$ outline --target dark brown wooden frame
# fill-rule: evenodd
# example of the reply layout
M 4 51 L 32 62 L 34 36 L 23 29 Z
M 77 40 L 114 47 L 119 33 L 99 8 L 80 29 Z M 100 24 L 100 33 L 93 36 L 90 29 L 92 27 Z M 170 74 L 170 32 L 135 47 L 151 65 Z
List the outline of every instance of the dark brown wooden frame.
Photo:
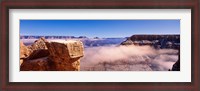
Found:
M 93 1 L 91 0 L 83 0 L 85 1 L 77 0 L 76 1 L 70 0 L 36 0 L 32 1 L 28 0 L 29 1 L 19 0 L 5 0 L 1 2 L 1 31 L 0 35 L 1 39 L 1 46 L 0 44 L 1 52 L 0 56 L 1 62 L 0 67 L 1 75 L 0 82 L 1 86 L 1 90 L 9 90 L 13 91 L 20 90 L 57 90 L 119 90 L 152 91 L 183 91 L 181 90 L 188 91 L 200 91 L 200 85 L 199 87 L 200 81 L 199 77 L 200 75 L 200 67 L 197 65 L 200 65 L 199 58 L 199 25 L 199 5 L 199 0 L 100 0 Z M 141 82 L 134 83 L 134 82 L 123 83 L 117 82 L 105 82 L 101 83 L 99 82 L 93 83 L 83 82 L 79 83 L 71 82 L 60 83 L 56 82 L 46 83 L 47 82 L 42 83 L 36 82 L 38 83 L 27 83 L 9 82 L 9 64 L 9 13 L 9 9 L 191 9 L 192 11 L 192 60 L 192 82 L 186 82 L 180 83 L 174 82 L 167 83 L 155 82 L 151 82 L 147 83 Z M 168 79 L 170 78 L 165 78 Z

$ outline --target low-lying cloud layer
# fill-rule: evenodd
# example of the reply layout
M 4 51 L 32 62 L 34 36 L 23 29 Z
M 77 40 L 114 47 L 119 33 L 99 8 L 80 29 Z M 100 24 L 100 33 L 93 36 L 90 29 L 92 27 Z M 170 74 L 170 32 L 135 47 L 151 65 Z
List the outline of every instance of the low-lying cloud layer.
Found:
M 170 49 L 155 49 L 149 46 L 136 46 L 132 45 L 130 46 L 107 46 L 95 47 L 91 47 L 85 48 L 84 52 L 84 56 L 81 60 L 81 70 L 88 70 L 85 68 L 89 67 L 93 67 L 95 68 L 91 70 L 99 70 L 99 68 L 103 68 L 105 67 L 109 68 L 106 70 L 123 71 L 121 70 L 134 71 L 138 71 L 151 70 L 149 69 L 156 71 L 167 71 L 167 70 L 172 68 L 172 66 L 178 59 L 178 50 Z M 37 39 L 20 39 L 26 44 L 31 44 Z M 102 65 L 102 63 L 106 63 L 106 65 Z M 51 39 L 48 39 L 48 41 L 51 41 Z
M 173 64 L 178 60 L 178 54 L 177 56 L 178 50 L 168 49 L 155 49 L 149 46 L 136 46 L 132 45 L 130 46 L 109 46 L 86 48 L 85 51 L 84 56 L 81 60 L 81 70 L 85 70 L 85 67 L 94 67 L 98 65 L 100 63 L 107 63 L 112 64 L 113 67 L 110 68 L 110 70 L 114 70 L 117 71 L 125 69 L 128 70 L 142 70 L 141 66 L 143 68 L 147 66 L 151 68 L 151 70 L 162 71 L 166 70 L 171 69 Z M 124 65 L 123 64 L 127 66 L 119 66 L 120 65 Z M 113 66 L 117 66 L 118 64 L 118 68 Z M 106 66 L 110 66 L 112 65 L 108 65 Z M 121 68 L 120 69 L 119 67 L 123 67 Z

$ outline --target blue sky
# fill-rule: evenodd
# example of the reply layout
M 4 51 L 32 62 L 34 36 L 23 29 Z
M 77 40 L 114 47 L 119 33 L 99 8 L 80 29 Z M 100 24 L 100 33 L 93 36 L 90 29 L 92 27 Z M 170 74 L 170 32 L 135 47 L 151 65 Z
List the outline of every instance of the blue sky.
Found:
M 180 20 L 20 20 L 20 35 L 30 35 L 49 36 L 77 36 L 75 37 L 82 36 L 86 36 L 91 38 L 94 37 L 106 38 L 117 37 L 128 37 L 135 34 L 180 34 Z

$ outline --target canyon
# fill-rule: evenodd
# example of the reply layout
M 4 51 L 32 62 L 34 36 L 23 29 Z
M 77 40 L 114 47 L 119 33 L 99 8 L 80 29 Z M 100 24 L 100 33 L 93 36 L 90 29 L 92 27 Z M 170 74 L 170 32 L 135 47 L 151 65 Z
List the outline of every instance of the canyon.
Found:
M 92 38 L 88 38 L 85 36 L 73 37 L 75 36 L 21 36 L 20 39 L 21 40 L 20 45 L 20 70 L 23 71 L 169 71 L 167 70 L 174 71 L 180 71 L 180 55 L 179 51 L 180 45 L 180 35 L 131 35 L 133 36 L 122 38 L 97 38 L 99 37 Z

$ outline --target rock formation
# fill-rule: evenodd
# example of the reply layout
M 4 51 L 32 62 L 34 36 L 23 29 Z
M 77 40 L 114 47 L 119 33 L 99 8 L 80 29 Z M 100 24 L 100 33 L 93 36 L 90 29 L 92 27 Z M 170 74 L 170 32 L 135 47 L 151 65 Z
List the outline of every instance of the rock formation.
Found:
M 128 39 L 120 44 L 122 45 L 133 45 L 135 43 L 129 38 L 131 37 L 127 38 Z
M 173 65 L 172 70 L 173 71 L 180 71 L 180 55 L 179 53 L 178 61 Z M 180 53 L 180 50 L 179 51 Z
M 49 60 L 51 60 L 47 57 L 43 57 L 43 58 L 34 59 L 30 60 L 26 60 L 25 63 L 24 61 L 20 68 L 21 71 L 49 71 L 50 69 L 50 65 Z
M 32 52 L 36 50 L 43 49 L 47 49 L 47 47 L 45 43 L 48 41 L 43 37 L 41 37 L 41 38 L 35 41 L 34 44 L 33 43 L 30 47 L 29 45 L 28 47 L 30 50 Z
M 83 57 L 83 46 L 82 42 L 78 41 L 65 41 L 63 42 L 52 42 L 46 43 L 50 54 L 49 58 L 52 59 L 52 63 L 56 65 L 53 66 L 55 66 L 55 70 L 80 70 L 80 58 Z
M 139 46 L 145 45 L 149 45 L 155 47 L 153 48 L 163 49 L 161 48 L 172 49 L 179 49 L 180 47 L 180 35 L 132 35 L 131 37 L 127 38 L 128 39 L 120 44 L 123 45 L 130 45 L 134 44 L 135 45 L 141 45 Z
M 34 42 L 35 43 L 30 46 L 26 46 L 22 43 L 24 42 L 20 42 L 20 65 L 26 60 L 34 59 L 47 56 L 49 55 L 45 42 L 47 42 L 43 37 L 39 39 Z M 47 52 L 44 52 L 45 51 Z
M 46 49 L 37 49 L 39 50 L 35 50 L 28 56 L 27 60 L 30 60 L 44 57 L 49 56 L 49 51 Z
M 24 59 L 28 57 L 29 53 L 30 53 L 28 49 L 23 43 L 24 42 L 20 42 L 20 66 L 22 64 Z
M 61 41 L 53 41 L 49 42 L 43 38 L 38 39 L 40 40 L 35 41 L 33 45 L 29 46 L 28 49 L 30 53 L 24 60 L 26 60 L 21 65 L 20 70 L 23 71 L 76 71 L 80 70 L 80 58 L 83 57 L 83 45 L 81 41 L 64 41 L 64 39 L 61 43 Z M 20 55 L 24 56 L 21 54 L 20 54 Z M 20 50 L 22 50 L 21 48 Z
M 172 70 L 173 71 L 180 71 L 180 60 L 179 60 L 173 65 Z
M 49 42 L 43 37 L 41 37 L 41 38 L 37 40 L 30 46 L 28 46 L 30 53 L 30 54 L 27 59 L 28 60 L 29 60 L 45 57 L 49 55 L 49 54 L 46 44 L 46 42 Z

